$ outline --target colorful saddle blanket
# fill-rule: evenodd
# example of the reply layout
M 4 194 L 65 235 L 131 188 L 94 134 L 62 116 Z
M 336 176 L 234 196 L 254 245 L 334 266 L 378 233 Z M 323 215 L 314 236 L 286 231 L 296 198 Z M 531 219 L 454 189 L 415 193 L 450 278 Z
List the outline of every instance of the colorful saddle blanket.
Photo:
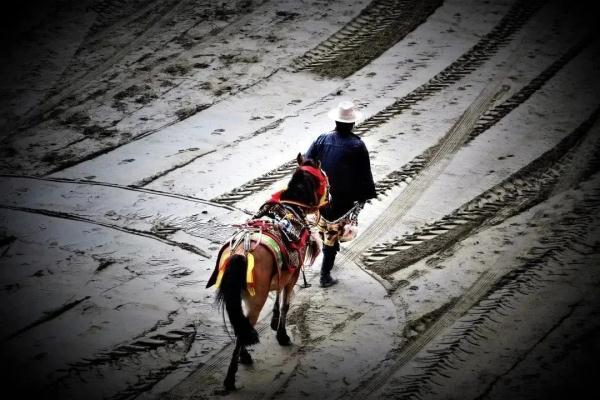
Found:
M 297 240 L 289 241 L 290 234 L 279 224 L 267 219 L 255 219 L 247 222 L 223 245 L 219 251 L 214 271 L 209 280 L 206 287 L 214 285 L 218 287 L 226 267 L 228 258 L 233 254 L 245 254 L 248 260 L 246 282 L 249 293 L 254 295 L 254 278 L 253 274 L 254 262 L 252 254 L 252 250 L 261 245 L 266 247 L 275 259 L 279 276 L 283 270 L 293 270 L 303 266 L 307 253 L 312 262 L 320 250 L 320 246 L 311 239 L 310 231 L 306 228 L 302 229 Z

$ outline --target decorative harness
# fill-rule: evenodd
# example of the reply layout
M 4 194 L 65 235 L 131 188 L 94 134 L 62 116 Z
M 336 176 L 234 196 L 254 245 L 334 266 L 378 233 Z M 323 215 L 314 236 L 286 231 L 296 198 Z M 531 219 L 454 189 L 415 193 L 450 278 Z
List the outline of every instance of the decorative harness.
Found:
M 296 201 L 280 199 L 283 191 L 276 192 L 272 195 L 270 200 L 263 204 L 257 213 L 248 221 L 241 225 L 236 225 L 239 229 L 220 249 L 217 259 L 216 268 L 206 287 L 214 285 L 219 287 L 230 256 L 234 254 L 245 254 L 247 261 L 246 286 L 250 295 L 255 295 L 254 276 L 254 257 L 252 253 L 259 245 L 263 245 L 272 255 L 276 263 L 278 276 L 278 286 L 281 287 L 281 272 L 288 269 L 293 270 L 312 264 L 319 253 L 320 247 L 311 235 L 311 230 L 304 211 L 318 213 L 318 209 L 329 201 L 329 188 L 327 176 L 322 170 L 308 166 L 301 166 L 300 168 L 318 179 L 319 185 L 316 193 L 317 205 L 313 206 Z

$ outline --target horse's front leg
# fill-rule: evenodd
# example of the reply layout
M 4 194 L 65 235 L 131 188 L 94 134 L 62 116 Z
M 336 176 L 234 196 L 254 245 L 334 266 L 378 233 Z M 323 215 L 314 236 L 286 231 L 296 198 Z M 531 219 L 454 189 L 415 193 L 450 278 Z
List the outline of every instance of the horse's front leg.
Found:
M 272 329 L 272 330 L 277 331 L 278 329 L 279 322 L 280 318 L 280 292 L 278 289 L 277 291 L 272 313 L 271 323 L 270 325 Z
M 225 390 L 230 391 L 236 390 L 235 381 L 235 376 L 237 372 L 238 368 L 238 362 L 240 355 L 241 348 L 243 347 L 239 339 L 236 339 L 236 343 L 235 347 L 229 367 L 227 373 L 226 377 L 224 381 L 224 386 Z
M 293 293 L 293 290 L 299 275 L 299 268 L 294 274 L 288 283 L 284 288 L 282 298 L 281 313 L 279 319 L 279 323 L 277 329 L 277 333 L 276 337 L 280 345 L 285 346 L 291 345 L 291 340 L 287 333 L 286 328 L 286 324 L 287 314 L 289 310 L 291 298 Z

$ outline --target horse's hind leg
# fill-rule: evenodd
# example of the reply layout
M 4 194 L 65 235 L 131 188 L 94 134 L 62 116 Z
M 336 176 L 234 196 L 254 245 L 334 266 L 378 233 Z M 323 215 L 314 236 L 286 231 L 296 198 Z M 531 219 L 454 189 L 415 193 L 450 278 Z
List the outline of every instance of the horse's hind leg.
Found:
M 279 319 L 279 323 L 277 331 L 276 337 L 280 345 L 287 346 L 291 345 L 291 340 L 286 331 L 286 321 L 287 313 L 289 309 L 289 303 L 284 302 L 281 309 L 281 314 Z
M 271 325 L 272 330 L 277 331 L 280 318 L 280 292 L 281 291 L 277 290 L 272 315 L 271 322 L 270 327 Z
M 235 347 L 229 367 L 227 373 L 226 377 L 224 381 L 224 386 L 225 390 L 230 391 L 236 390 L 235 381 L 235 376 L 237 372 L 238 368 L 238 360 L 240 356 L 240 352 L 242 347 L 243 347 L 239 339 L 236 339 L 236 343 Z
M 286 328 L 286 324 L 287 314 L 289 310 L 291 297 L 292 297 L 294 287 L 298 277 L 298 271 L 296 271 L 296 274 L 284 288 L 283 292 L 281 309 L 281 313 L 279 319 L 279 323 L 277 329 L 277 333 L 276 337 L 280 345 L 285 346 L 291 345 L 291 340 L 287 333 Z
M 240 352 L 240 363 L 244 365 L 251 365 L 253 364 L 253 360 L 251 356 L 248 351 L 247 352 L 246 346 L 242 346 Z
M 245 297 L 246 305 L 248 310 L 247 317 L 249 322 L 252 327 L 254 327 L 257 321 L 261 311 L 267 299 L 269 290 L 268 286 L 261 287 L 257 286 L 255 290 L 255 295 Z M 242 346 L 240 350 L 240 362 L 245 365 L 250 365 L 254 363 L 251 356 L 247 350 L 246 346 Z
M 288 292 L 287 288 L 284 290 L 283 303 L 281 307 L 281 314 L 279 318 L 279 323 L 278 325 L 276 337 L 280 345 L 287 346 L 291 344 L 291 341 L 286 331 L 286 322 L 287 314 L 289 310 L 289 299 Z

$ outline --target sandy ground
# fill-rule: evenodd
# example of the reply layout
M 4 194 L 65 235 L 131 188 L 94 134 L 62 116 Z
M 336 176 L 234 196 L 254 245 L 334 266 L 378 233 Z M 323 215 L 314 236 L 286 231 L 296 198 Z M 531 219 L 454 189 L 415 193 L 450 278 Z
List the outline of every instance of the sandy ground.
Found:
M 458 399 L 571 399 L 596 386 L 600 320 L 599 284 L 600 132 L 600 46 L 591 6 L 557 1 L 378 0 L 344 1 L 297 1 L 87 0 L 31 3 L 14 12 L 13 26 L 6 30 L 0 86 L 0 312 L 4 386 L 20 393 L 59 399 L 357 398 Z M 305 271 L 310 288 L 296 288 L 287 326 L 294 345 L 281 348 L 268 325 L 274 296 L 267 301 L 257 326 L 262 342 L 250 349 L 255 364 L 239 368 L 237 392 L 223 393 L 222 382 L 231 356 L 232 340 L 206 286 L 219 246 L 276 190 L 286 185 L 295 155 L 306 150 L 315 136 L 333 127 L 326 111 L 347 98 L 359 104 L 367 119 L 354 128 L 368 146 L 378 194 L 359 215 L 359 237 L 343 245 L 333 273 L 341 283 L 326 290 L 318 287 L 320 259 Z

